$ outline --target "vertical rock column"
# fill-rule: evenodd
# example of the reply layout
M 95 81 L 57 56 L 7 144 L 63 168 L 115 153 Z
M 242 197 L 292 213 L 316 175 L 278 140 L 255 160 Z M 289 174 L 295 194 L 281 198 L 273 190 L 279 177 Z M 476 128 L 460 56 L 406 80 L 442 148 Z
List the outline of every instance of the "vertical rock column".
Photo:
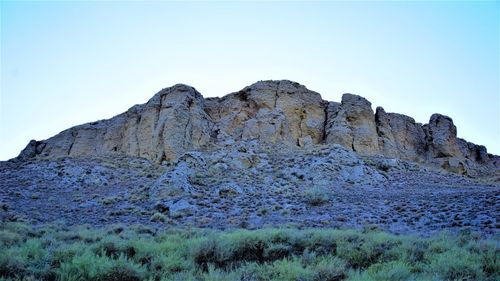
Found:
M 371 107 L 371 103 L 364 98 L 356 95 L 348 94 L 343 94 L 341 104 L 330 102 L 327 109 L 326 140 L 327 143 L 336 143 L 361 154 L 369 155 L 379 153 L 378 138 L 374 113 Z

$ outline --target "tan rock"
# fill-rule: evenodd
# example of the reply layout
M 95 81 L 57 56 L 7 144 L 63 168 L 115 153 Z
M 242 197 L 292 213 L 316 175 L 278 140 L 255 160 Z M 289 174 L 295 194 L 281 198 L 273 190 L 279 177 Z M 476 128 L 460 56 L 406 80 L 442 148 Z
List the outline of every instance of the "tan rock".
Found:
M 429 124 L 424 125 L 423 128 L 426 135 L 426 141 L 429 148 L 430 156 L 435 158 L 452 157 L 463 158 L 463 154 L 461 152 L 457 142 L 457 131 L 455 126 L 451 118 L 440 114 L 433 114 L 430 119 Z
M 116 153 L 142 157 L 157 161 L 170 160 L 175 160 L 180 153 L 189 149 L 196 149 L 208 143 L 213 125 L 209 117 L 204 110 L 204 99 L 194 88 L 179 84 L 161 91 L 145 104 L 134 106 L 126 112 L 110 119 L 89 123 L 71 128 L 43 142 L 45 146 L 41 154 L 47 157 L 56 157 L 73 156 L 78 157 L 111 154 Z
M 325 112 L 324 108 L 325 104 L 318 93 L 309 90 L 300 84 L 285 80 L 280 81 L 260 81 L 238 92 L 230 94 L 220 99 L 208 99 L 207 104 L 207 112 L 217 124 L 216 132 L 230 136 L 235 140 L 257 139 L 267 143 L 285 143 L 297 147 L 300 138 L 310 136 L 313 143 L 317 144 L 323 141 L 324 132 Z
M 377 107 L 375 117 L 377 126 L 379 146 L 382 154 L 391 157 L 395 157 L 408 160 L 417 161 L 421 161 L 426 152 L 425 134 L 420 123 L 416 123 L 413 118 L 401 114 L 393 113 L 386 113 L 382 107 Z
M 341 104 L 332 103 L 328 104 L 327 113 L 326 141 L 329 143 L 335 143 L 340 144 L 359 153 L 369 155 L 378 153 L 379 149 L 378 144 L 378 139 L 374 114 L 371 108 L 371 103 L 362 97 L 350 94 L 344 94 L 342 100 Z
M 478 145 L 471 143 L 459 138 L 457 138 L 457 142 L 460 150 L 463 156 L 468 159 L 475 162 L 484 163 L 490 160 L 487 151 L 486 147 L 482 146 L 483 145 Z
M 326 136 L 326 142 L 329 143 L 339 144 L 348 149 L 353 150 L 353 134 L 351 129 L 346 118 L 346 114 L 340 103 L 333 102 L 329 102 L 327 109 L 327 113 Z
M 442 164 L 441 163 L 441 168 L 454 173 L 465 175 L 469 172 L 467 172 L 467 167 L 463 160 L 455 157 L 448 157 L 446 158 L 441 158 L 440 160 Z
M 44 141 L 32 140 L 16 159 L 23 161 L 36 157 L 47 158 L 68 157 L 91 157 L 111 154 L 140 157 L 159 162 L 166 161 L 173 163 L 188 152 L 207 150 L 215 151 L 229 147 L 234 148 L 247 145 L 275 145 L 276 149 L 290 151 L 313 151 L 318 143 L 330 146 L 340 145 L 347 149 L 363 155 L 380 154 L 387 157 L 409 160 L 463 174 L 487 174 L 496 175 L 500 169 L 500 158 L 487 153 L 486 148 L 457 138 L 456 128 L 451 118 L 438 114 L 432 115 L 428 124 L 422 126 L 410 117 L 394 113 L 386 113 L 380 106 L 374 115 L 370 102 L 359 96 L 344 93 L 341 103 L 323 101 L 319 94 L 295 82 L 283 80 L 279 81 L 261 81 L 221 98 L 204 98 L 192 87 L 180 84 L 162 90 L 144 104 L 134 106 L 124 113 L 109 119 L 85 124 L 68 129 Z M 238 148 L 237 158 L 223 152 L 221 158 L 234 159 L 227 163 L 228 168 L 251 169 L 257 165 L 266 165 L 266 160 L 245 152 Z M 212 168 L 211 172 L 221 172 Z

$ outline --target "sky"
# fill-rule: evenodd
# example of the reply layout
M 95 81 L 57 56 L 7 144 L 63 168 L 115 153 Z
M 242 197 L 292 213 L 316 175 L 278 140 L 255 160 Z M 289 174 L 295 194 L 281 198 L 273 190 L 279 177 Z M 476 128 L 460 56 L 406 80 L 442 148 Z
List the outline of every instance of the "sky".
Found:
M 363 96 L 372 102 L 372 107 L 383 106 L 386 111 L 409 115 L 418 122 L 427 123 L 431 115 L 437 112 L 451 117 L 458 129 L 458 136 L 487 147 L 489 153 L 500 154 L 500 66 L 499 47 L 500 5 L 498 1 L 480 2 L 396 2 L 160 2 L 0 2 L 0 78 L 0 161 L 17 156 L 31 139 L 46 139 L 71 126 L 112 117 L 137 104 L 144 103 L 161 89 L 180 83 L 193 86 L 206 97 L 223 95 L 237 91 L 259 80 L 284 79 L 296 81 L 321 94 L 324 100 L 340 101 L 343 93 L 353 93 Z

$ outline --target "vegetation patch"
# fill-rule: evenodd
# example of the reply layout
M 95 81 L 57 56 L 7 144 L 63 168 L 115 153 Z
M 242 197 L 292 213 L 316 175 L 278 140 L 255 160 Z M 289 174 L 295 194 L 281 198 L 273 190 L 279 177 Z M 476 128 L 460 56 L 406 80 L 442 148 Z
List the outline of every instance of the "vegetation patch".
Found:
M 498 240 L 482 240 L 477 235 L 466 233 L 456 236 L 444 234 L 429 238 L 391 235 L 375 229 L 367 229 L 363 231 L 327 229 L 274 229 L 220 231 L 201 229 L 168 229 L 160 231 L 139 226 L 114 225 L 99 229 L 83 226 L 69 228 L 58 225 L 47 225 L 32 227 L 17 223 L 2 223 L 0 227 L 0 280 L 134 280 L 302 280 L 306 281 L 343 280 L 500 280 L 500 248 Z
M 331 191 L 325 187 L 320 186 L 317 186 L 306 189 L 303 193 L 303 197 L 305 201 L 308 205 L 314 206 L 318 206 L 326 204 L 330 202 Z

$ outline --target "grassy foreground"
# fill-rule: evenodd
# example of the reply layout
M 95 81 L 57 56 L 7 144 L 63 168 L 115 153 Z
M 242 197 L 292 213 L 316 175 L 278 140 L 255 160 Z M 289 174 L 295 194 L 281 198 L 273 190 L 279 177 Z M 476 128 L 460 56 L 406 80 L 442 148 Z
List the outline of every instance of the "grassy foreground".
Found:
M 251 231 L 242 230 L 223 232 L 207 230 L 167 230 L 159 232 L 144 226 L 111 226 L 105 229 L 95 229 L 84 226 L 69 228 L 49 225 L 34 228 L 20 223 L 0 224 L 0 280 L 169 280 L 322 280 L 500 280 L 500 248 L 498 240 L 482 240 L 471 234 L 452 236 L 444 234 L 430 238 L 421 238 L 405 236 L 396 236 L 375 230 L 365 231 L 322 229 L 267 229 Z

